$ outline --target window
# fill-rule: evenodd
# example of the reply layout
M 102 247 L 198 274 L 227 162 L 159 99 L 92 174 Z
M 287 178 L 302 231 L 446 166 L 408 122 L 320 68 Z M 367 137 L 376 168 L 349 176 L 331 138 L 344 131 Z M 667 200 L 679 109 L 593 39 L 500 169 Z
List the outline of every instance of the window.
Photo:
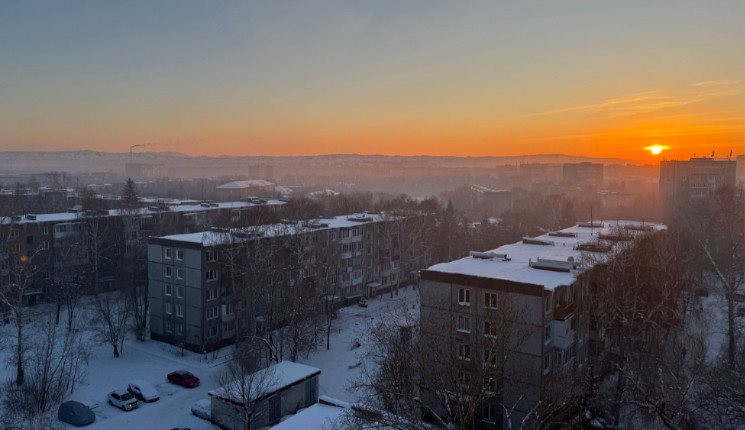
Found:
M 206 298 L 207 301 L 215 300 L 217 297 L 217 288 L 213 288 L 205 290 Z
M 205 260 L 209 262 L 213 262 L 217 261 L 217 255 L 216 251 L 212 250 L 209 250 L 205 252 Z
M 561 365 L 562 363 L 562 356 L 563 354 L 561 350 L 555 350 L 554 353 L 553 361 L 558 365 Z
M 176 290 L 176 294 L 178 298 L 183 298 L 184 296 L 184 287 L 182 286 L 177 286 Z
M 496 393 L 496 380 L 492 378 L 485 378 L 484 381 L 484 392 L 488 394 L 492 394 Z
M 165 284 L 164 288 L 164 292 L 165 296 L 172 296 L 173 290 L 173 286 L 170 284 Z
M 471 298 L 469 289 L 459 288 L 458 291 L 458 304 L 466 306 L 470 306 Z
M 49 249 L 50 248 L 50 244 L 49 241 L 43 241 L 42 244 L 41 248 L 45 250 Z
M 33 236 L 32 235 L 28 235 L 30 236 L 27 236 L 26 240 L 27 244 L 33 244 L 34 240 Z
M 168 266 L 165 266 L 165 277 L 167 278 L 171 278 L 172 276 L 172 267 Z
M 218 327 L 216 326 L 212 326 L 211 328 L 210 326 L 208 333 L 208 337 L 213 337 L 217 336 L 218 332 Z
M 207 308 L 207 319 L 214 319 L 218 317 L 219 313 L 218 307 L 216 306 L 211 307 Z
M 544 333 L 544 343 L 547 344 L 551 342 L 551 325 L 549 322 L 549 324 L 545 326 Z
M 470 374 L 464 371 L 459 371 L 457 376 L 458 384 L 462 387 L 467 387 L 470 383 Z
M 458 349 L 458 358 L 463 360 L 470 361 L 471 357 L 471 350 L 470 345 L 466 344 L 459 344 Z
M 183 335 L 184 333 L 184 324 L 182 323 L 177 323 L 176 326 L 176 334 L 179 335 Z
M 484 352 L 484 365 L 492 366 L 496 366 L 497 364 L 497 354 L 496 350 L 489 349 L 485 349 Z
M 174 332 L 173 331 L 173 321 L 167 320 L 165 321 L 164 322 L 164 331 L 168 333 Z
M 182 304 L 176 304 L 176 316 L 179 317 L 183 317 L 184 315 L 184 305 Z
M 42 234 L 44 235 L 48 235 L 49 234 L 49 230 L 47 225 L 43 226 L 42 230 Z
M 492 309 L 496 309 L 497 307 L 497 294 L 495 293 L 485 293 L 484 300 L 484 304 L 485 308 Z
M 482 409 L 482 421 L 490 423 L 496 423 L 496 412 L 497 414 L 496 407 L 495 407 L 491 405 L 485 405 Z
M 551 356 L 552 355 L 548 354 L 544 357 L 544 374 L 548 374 L 550 372 L 551 368 Z
M 166 260 L 167 258 L 169 261 L 172 257 L 172 249 L 170 248 L 164 248 L 164 256 Z
M 183 260 L 184 256 L 184 251 L 181 249 L 177 249 L 176 252 L 176 260 L 181 261 Z
M 205 281 L 212 281 L 217 280 L 217 271 L 215 270 L 210 270 L 206 272 L 205 273 Z
M 460 332 L 470 333 L 471 327 L 471 321 L 470 317 L 459 315 L 458 318 L 458 326 L 457 330 Z
M 173 314 L 172 313 L 172 304 L 170 303 L 165 303 L 165 313 L 169 315 Z
M 231 303 L 229 303 L 225 305 L 225 314 L 228 315 L 232 314 L 234 310 L 234 305 Z
M 225 322 L 227 323 L 223 323 L 223 332 L 226 333 L 231 332 L 233 331 L 235 326 L 234 322 Z
M 484 321 L 484 336 L 489 337 L 496 338 L 497 336 L 497 325 L 495 322 L 489 321 Z
M 183 269 L 179 268 L 177 269 L 176 270 L 176 278 L 179 280 L 183 280 L 184 276 L 184 272 Z

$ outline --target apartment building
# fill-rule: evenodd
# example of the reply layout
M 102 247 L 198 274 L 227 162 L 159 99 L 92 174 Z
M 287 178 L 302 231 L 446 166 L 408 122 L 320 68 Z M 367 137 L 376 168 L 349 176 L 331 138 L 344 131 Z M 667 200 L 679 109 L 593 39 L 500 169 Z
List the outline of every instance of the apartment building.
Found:
M 144 249 L 149 236 L 197 231 L 219 223 L 235 223 L 246 224 L 259 211 L 275 212 L 285 203 L 277 200 L 217 203 L 153 204 L 147 207 L 129 210 L 109 209 L 41 214 L 9 215 L 0 217 L 0 284 L 18 283 L 18 276 L 22 274 L 28 284 L 25 288 L 24 301 L 30 305 L 43 301 L 55 301 L 60 284 L 75 285 L 84 293 L 114 289 L 128 286 L 132 278 L 130 273 L 124 274 L 122 265 L 125 255 L 134 254 L 138 247 Z M 142 267 L 143 277 L 146 269 Z
M 736 186 L 736 161 L 727 159 L 700 157 L 702 158 L 692 158 L 687 161 L 674 160 L 660 162 L 660 173 L 659 186 L 660 198 L 663 210 L 667 213 L 673 212 L 678 204 L 684 204 L 690 200 L 704 197 L 717 188 L 724 186 Z
M 287 222 L 236 229 L 214 229 L 195 233 L 149 238 L 148 263 L 151 338 L 198 351 L 211 350 L 234 342 L 237 331 L 253 334 L 273 329 L 286 323 L 290 306 L 308 306 L 308 312 L 322 312 L 329 306 L 347 305 L 389 290 L 395 286 L 409 284 L 411 272 L 423 266 L 426 257 L 406 246 L 411 243 L 405 236 L 407 223 L 422 222 L 418 217 L 404 218 L 387 215 L 367 213 L 297 222 Z
M 585 190 L 597 190 L 602 188 L 604 178 L 603 174 L 605 166 L 601 163 L 581 162 L 579 163 L 567 163 L 563 164 L 563 180 L 569 187 Z
M 584 273 L 621 239 L 665 228 L 658 224 L 641 224 L 625 221 L 580 223 L 573 227 L 532 238 L 526 236 L 521 242 L 503 246 L 489 252 L 473 252 L 466 258 L 429 267 L 421 272 L 421 334 L 430 346 L 433 372 L 443 373 L 455 371 L 461 381 L 476 381 L 476 391 L 468 390 L 467 399 L 482 399 L 474 424 L 475 428 L 496 429 L 506 428 L 503 406 L 514 411 L 511 416 L 513 424 L 518 423 L 541 401 L 552 400 L 562 396 L 561 381 L 588 363 L 592 338 L 590 313 L 587 305 L 590 286 Z M 444 357 L 445 361 L 437 362 L 438 357 Z

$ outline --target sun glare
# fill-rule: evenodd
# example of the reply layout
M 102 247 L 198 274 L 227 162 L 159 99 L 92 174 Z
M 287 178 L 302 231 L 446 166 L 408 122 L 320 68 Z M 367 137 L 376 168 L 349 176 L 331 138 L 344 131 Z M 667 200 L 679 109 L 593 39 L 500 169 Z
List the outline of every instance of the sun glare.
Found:
M 653 154 L 656 155 L 660 154 L 663 150 L 669 149 L 669 147 L 668 146 L 660 145 L 654 145 L 646 147 L 644 149 L 649 151 Z

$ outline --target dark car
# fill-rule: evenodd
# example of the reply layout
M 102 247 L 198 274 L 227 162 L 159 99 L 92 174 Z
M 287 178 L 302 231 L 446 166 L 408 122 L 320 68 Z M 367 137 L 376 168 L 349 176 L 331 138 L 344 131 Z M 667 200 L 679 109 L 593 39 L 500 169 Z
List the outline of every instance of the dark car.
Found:
M 58 410 L 58 420 L 77 426 L 85 426 L 95 422 L 95 415 L 89 407 L 77 401 L 68 401 L 61 404 Z
M 200 380 L 195 376 L 191 373 L 185 370 L 179 370 L 170 373 L 166 376 L 169 382 L 189 388 L 199 386 Z

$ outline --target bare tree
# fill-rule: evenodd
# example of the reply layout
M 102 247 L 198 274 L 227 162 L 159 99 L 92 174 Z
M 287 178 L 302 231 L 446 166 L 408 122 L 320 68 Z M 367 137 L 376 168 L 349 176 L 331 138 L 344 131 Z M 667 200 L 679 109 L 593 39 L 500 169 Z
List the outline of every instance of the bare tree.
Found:
M 26 358 L 26 366 L 27 370 L 24 384 L 19 386 L 9 382 L 6 386 L 3 402 L 4 410 L 6 414 L 4 418 L 9 421 L 6 425 L 26 423 L 44 422 L 47 413 L 62 400 L 66 394 L 74 391 L 76 384 L 84 378 L 84 367 L 89 355 L 86 334 L 81 330 L 66 330 L 55 324 L 51 316 L 42 316 L 30 325 L 35 335 L 27 342 L 28 354 Z
M 16 367 L 16 375 L 15 384 L 24 385 L 24 364 L 26 357 L 24 330 L 25 323 L 24 319 L 26 306 L 25 297 L 34 287 L 34 278 L 42 268 L 35 264 L 36 260 L 41 258 L 42 246 L 23 253 L 20 242 L 20 225 L 11 223 L 7 232 L 6 244 L 8 248 L 7 267 L 7 274 L 0 285 L 0 302 L 5 310 L 11 313 L 14 322 L 16 326 L 16 342 L 14 354 L 14 359 Z
M 245 427 L 249 428 L 252 420 L 257 420 L 261 414 L 266 414 L 266 409 L 261 407 L 260 401 L 279 382 L 279 377 L 271 367 L 263 368 L 264 363 L 259 358 L 260 352 L 256 350 L 254 343 L 245 341 L 235 344 L 232 358 L 227 364 L 224 371 L 219 374 L 217 379 L 220 387 L 217 391 L 219 396 L 229 398 L 233 404 L 237 405 L 237 413 L 233 413 L 231 418 L 236 421 L 245 423 Z
M 95 329 L 99 337 L 102 341 L 111 345 L 113 349 L 113 357 L 118 358 L 123 351 L 123 346 L 126 335 L 127 328 L 131 314 L 131 303 L 121 291 L 114 291 L 96 296 L 94 301 L 95 311 L 95 316 L 92 325 Z

